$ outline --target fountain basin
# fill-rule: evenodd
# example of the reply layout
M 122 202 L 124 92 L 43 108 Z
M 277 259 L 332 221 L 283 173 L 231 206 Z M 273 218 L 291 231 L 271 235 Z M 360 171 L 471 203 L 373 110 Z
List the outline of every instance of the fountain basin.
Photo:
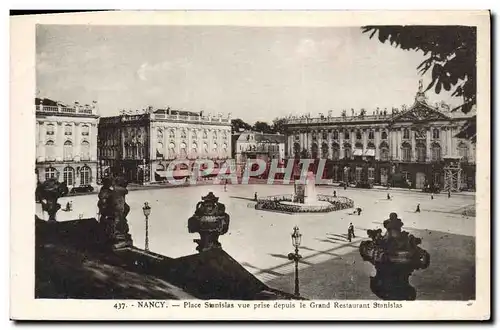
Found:
M 270 196 L 259 199 L 254 207 L 258 210 L 274 211 L 275 212 L 291 214 L 300 213 L 324 213 L 347 209 L 354 207 L 354 201 L 346 197 L 340 196 L 336 197 L 329 195 L 318 195 L 315 201 L 308 204 L 294 202 L 294 194 L 288 194 L 286 195 L 282 195 Z

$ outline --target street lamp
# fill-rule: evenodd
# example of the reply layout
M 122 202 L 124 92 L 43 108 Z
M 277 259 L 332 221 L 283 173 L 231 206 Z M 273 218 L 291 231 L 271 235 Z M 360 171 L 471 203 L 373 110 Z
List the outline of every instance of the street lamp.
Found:
M 144 203 L 143 211 L 145 218 L 145 250 L 148 251 L 149 251 L 149 216 L 151 212 L 151 208 L 147 202 Z
M 295 262 L 295 296 L 298 297 L 300 296 L 299 289 L 298 261 L 303 257 L 299 254 L 299 247 L 301 243 L 301 239 L 302 235 L 299 230 L 298 226 L 293 227 L 293 233 L 291 234 L 292 244 L 292 245 L 295 249 L 294 253 L 289 253 L 288 255 L 288 259 Z

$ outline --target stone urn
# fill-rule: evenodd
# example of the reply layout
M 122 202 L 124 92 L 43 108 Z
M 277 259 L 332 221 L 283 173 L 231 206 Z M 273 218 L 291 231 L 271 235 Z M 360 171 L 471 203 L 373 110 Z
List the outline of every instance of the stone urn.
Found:
M 67 185 L 63 182 L 64 183 L 59 182 L 56 178 L 51 178 L 37 185 L 35 192 L 35 196 L 36 200 L 40 202 L 42 206 L 42 210 L 48 213 L 49 217 L 47 221 L 52 222 L 56 221 L 56 215 L 61 206 L 57 201 L 61 197 L 67 195 L 69 191 Z
M 410 285 L 409 280 L 410 275 L 416 270 L 421 269 L 426 269 L 430 263 L 430 257 L 429 253 L 420 247 L 421 239 L 414 236 L 405 231 L 402 231 L 403 223 L 398 217 L 396 213 L 391 213 L 390 218 L 383 223 L 386 233 L 382 236 L 382 230 L 368 230 L 367 233 L 371 240 L 361 242 L 359 249 L 360 254 L 365 262 L 367 261 L 374 265 L 376 270 L 376 275 L 370 278 L 370 287 L 373 293 L 378 297 L 385 300 L 416 300 L 416 289 Z
M 221 248 L 221 245 L 218 239 L 220 235 L 223 235 L 228 232 L 230 216 L 225 212 L 225 205 L 217 201 L 220 199 L 211 192 L 209 194 L 201 198 L 203 201 L 198 202 L 193 216 L 188 219 L 188 233 L 199 233 L 201 239 L 194 239 L 193 241 L 198 244 L 197 251 L 202 252 L 217 248 Z

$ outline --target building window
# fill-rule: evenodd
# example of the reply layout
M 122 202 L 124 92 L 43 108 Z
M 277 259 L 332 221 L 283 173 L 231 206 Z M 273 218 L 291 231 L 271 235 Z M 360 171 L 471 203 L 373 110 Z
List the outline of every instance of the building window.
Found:
M 192 151 L 193 157 L 197 157 L 196 156 L 198 152 L 197 148 L 197 144 L 195 143 L 194 143 L 192 145 Z
M 183 141 L 180 145 L 180 155 L 181 159 L 186 159 L 187 157 L 187 147 L 185 143 Z
M 213 152 L 216 153 L 217 153 L 218 149 L 218 145 L 215 143 L 214 142 L 213 148 Z
M 203 146 L 203 151 L 205 154 L 206 155 L 208 154 L 209 150 L 208 144 L 206 143 L 204 143 Z
M 410 162 L 411 160 L 411 146 L 407 143 L 406 143 L 401 147 L 402 155 L 402 160 L 406 162 Z
M 327 138 L 328 140 L 328 132 L 326 131 L 322 131 L 322 139 L 326 140 Z
M 356 133 L 356 138 L 357 140 L 361 140 L 362 138 L 361 130 L 360 132 L 359 129 Z
M 432 160 L 435 161 L 440 161 L 441 159 L 441 148 L 439 144 L 437 143 L 433 143 L 431 148 Z
M 356 167 L 355 173 L 355 177 L 357 182 L 360 182 L 362 177 L 362 168 L 360 167 Z
M 217 131 L 214 131 L 213 134 L 213 140 L 216 141 L 217 141 L 218 138 Z
M 417 157 L 416 157 L 418 162 L 425 162 L 426 160 L 426 148 L 425 144 L 420 143 L 415 147 L 417 147 L 416 149 Z
M 169 146 L 169 158 L 174 158 L 176 153 L 175 150 L 175 145 L 174 143 L 170 143 Z
M 344 158 L 347 159 L 351 159 L 352 157 L 352 149 L 350 145 L 345 145 L 344 148 Z
M 83 166 L 80 170 L 80 185 L 90 185 L 91 181 L 91 169 L 87 166 Z
M 223 132 L 222 136 L 223 140 L 227 140 L 227 132 Z
M 227 144 L 224 143 L 222 146 L 223 152 L 226 153 L 227 151 Z
M 328 157 L 329 150 L 328 149 L 328 145 L 327 143 L 323 143 L 322 146 L 322 158 L 327 159 Z
M 460 156 L 462 160 L 468 160 L 469 154 L 469 149 L 467 145 L 465 143 L 461 142 L 458 147 L 459 156 Z
M 335 160 L 339 160 L 340 156 L 340 148 L 338 144 L 333 144 L 332 147 L 332 159 Z
M 161 141 L 162 139 L 163 141 L 163 131 L 160 127 L 157 132 L 157 139 Z
M 143 147 L 141 143 L 138 143 L 137 146 L 138 157 L 139 159 L 143 159 L 144 158 L 143 155 Z
M 293 148 L 293 152 L 295 157 L 298 158 L 300 157 L 301 148 L 299 143 L 295 142 Z
M 182 131 L 181 129 L 181 139 L 186 139 L 187 135 L 186 132 L 187 131 L 183 129 Z
M 72 135 L 72 126 L 70 124 L 66 124 L 68 125 L 65 125 L 65 135 Z
M 68 166 L 63 169 L 63 180 L 67 183 L 65 184 L 70 186 L 74 185 L 74 170 L 72 167 Z
M 334 166 L 333 169 L 333 179 L 334 181 L 338 181 L 339 179 L 338 180 L 339 174 L 339 170 L 338 166 Z
M 404 129 L 403 132 L 403 139 L 408 139 L 410 138 L 410 134 L 408 129 Z
M 204 130 L 203 133 L 203 139 L 207 139 L 208 137 L 207 130 Z
M 334 140 L 338 140 L 339 138 L 339 132 L 337 131 L 333 131 L 333 138 Z
M 82 135 L 84 136 L 88 136 L 89 134 L 89 126 L 87 125 L 83 125 L 82 128 Z
M 373 140 L 374 138 L 374 132 L 373 131 L 369 131 L 368 139 Z
M 313 143 L 311 147 L 311 155 L 313 159 L 319 158 L 318 157 L 318 145 L 315 143 Z
M 48 124 L 46 127 L 46 135 L 54 135 L 54 130 L 55 132 L 54 125 L 52 124 Z
M 73 147 L 72 142 L 68 140 L 68 141 L 65 142 L 63 148 L 63 157 L 65 161 L 72 160 L 73 158 Z
M 439 129 L 433 129 L 433 139 L 439 139 L 440 135 L 440 133 Z
M 157 142 L 156 157 L 158 159 L 163 159 L 163 143 L 161 142 Z
M 197 141 L 198 139 L 196 130 L 193 129 L 192 132 L 192 141 Z
M 81 144 L 81 160 L 90 160 L 90 145 L 88 141 L 83 141 Z
M 295 140 L 298 141 L 300 140 L 300 135 L 298 134 L 295 135 Z
M 46 148 L 46 159 L 49 161 L 54 161 L 55 159 L 55 149 L 54 142 L 50 140 L 48 141 L 47 141 L 45 146 Z
M 48 179 L 56 178 L 57 176 L 57 171 L 56 169 L 52 167 L 49 167 L 45 169 L 45 180 L 50 180 Z
M 373 168 L 368 168 L 368 180 L 374 180 L 375 178 L 375 169 Z
M 383 131 L 381 135 L 382 140 L 387 140 L 388 136 L 387 132 L 385 131 Z
M 349 139 L 350 137 L 350 132 L 346 130 L 344 133 L 344 137 L 345 139 Z
M 389 161 L 390 159 L 389 154 L 389 150 L 387 149 L 381 149 L 380 154 L 380 159 L 383 161 Z
M 172 128 L 169 132 L 169 138 L 174 139 L 175 137 L 175 132 Z

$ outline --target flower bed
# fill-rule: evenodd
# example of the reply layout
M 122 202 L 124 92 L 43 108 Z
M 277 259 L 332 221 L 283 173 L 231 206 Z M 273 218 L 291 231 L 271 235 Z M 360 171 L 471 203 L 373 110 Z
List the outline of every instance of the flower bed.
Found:
M 294 197 L 291 193 L 286 195 L 282 195 L 270 196 L 258 199 L 255 208 L 259 210 L 269 210 L 287 213 L 322 213 L 336 211 L 344 209 L 348 209 L 354 207 L 354 201 L 348 198 L 340 196 L 336 197 L 328 195 L 317 195 L 319 201 L 329 202 L 329 205 L 318 205 L 296 204 L 284 204 L 283 201 L 292 202 Z

